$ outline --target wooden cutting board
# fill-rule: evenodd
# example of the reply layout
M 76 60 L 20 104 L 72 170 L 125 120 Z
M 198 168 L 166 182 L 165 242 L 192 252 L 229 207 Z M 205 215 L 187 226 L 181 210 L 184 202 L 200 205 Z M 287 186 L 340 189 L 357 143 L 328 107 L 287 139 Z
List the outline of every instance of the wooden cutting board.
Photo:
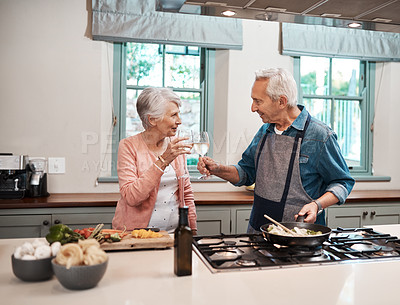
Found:
M 133 238 L 131 234 L 126 236 L 119 242 L 108 243 L 108 242 L 101 244 L 101 248 L 106 251 L 121 250 L 149 249 L 160 249 L 173 247 L 174 241 L 166 231 L 160 231 L 163 237 L 155 238 L 146 238 L 148 239 Z

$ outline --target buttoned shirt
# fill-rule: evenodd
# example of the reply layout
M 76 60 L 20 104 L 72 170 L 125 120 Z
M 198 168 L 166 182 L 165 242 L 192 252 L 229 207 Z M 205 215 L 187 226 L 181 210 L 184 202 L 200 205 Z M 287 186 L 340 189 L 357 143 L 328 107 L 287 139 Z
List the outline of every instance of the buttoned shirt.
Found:
M 338 200 L 338 204 L 343 204 L 353 188 L 355 181 L 351 176 L 348 167 L 339 147 L 337 140 L 337 136 L 333 130 L 325 124 L 315 118 L 311 117 L 310 123 L 306 132 L 300 148 L 299 164 L 302 183 L 304 189 L 311 198 L 316 199 L 328 192 L 334 193 Z M 235 166 L 239 174 L 239 182 L 234 186 L 251 185 L 255 182 L 256 172 L 256 152 L 259 142 L 266 133 L 274 133 L 275 124 L 265 123 L 258 131 L 250 144 L 243 154 L 241 160 Z M 301 112 L 289 128 L 284 131 L 283 135 L 295 137 L 298 130 L 303 130 L 308 116 L 308 112 L 304 106 L 298 105 Z M 320 216 L 316 223 L 325 223 Z

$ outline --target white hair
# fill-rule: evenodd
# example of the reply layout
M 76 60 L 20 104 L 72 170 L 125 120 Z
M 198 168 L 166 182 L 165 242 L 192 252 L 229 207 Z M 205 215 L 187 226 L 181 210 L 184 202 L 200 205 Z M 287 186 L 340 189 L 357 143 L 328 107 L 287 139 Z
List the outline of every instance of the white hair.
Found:
M 143 126 L 145 130 L 151 127 L 149 120 L 151 118 L 160 119 L 165 115 L 166 107 L 169 102 L 175 102 L 179 108 L 181 105 L 181 101 L 178 95 L 168 88 L 158 88 L 148 87 L 143 90 L 137 99 L 136 107 Z
M 273 101 L 277 101 L 281 96 L 285 96 L 287 98 L 289 107 L 295 107 L 297 104 L 297 85 L 291 73 L 286 70 L 282 68 L 272 68 L 268 69 L 262 69 L 255 72 L 256 80 L 268 79 L 269 81 L 266 89 L 266 93 Z

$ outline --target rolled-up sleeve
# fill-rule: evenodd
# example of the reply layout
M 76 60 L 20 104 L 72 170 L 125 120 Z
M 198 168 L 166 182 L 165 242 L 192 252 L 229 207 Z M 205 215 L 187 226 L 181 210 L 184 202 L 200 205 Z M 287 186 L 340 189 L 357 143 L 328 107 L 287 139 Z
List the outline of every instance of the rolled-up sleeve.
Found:
M 320 159 L 318 163 L 318 170 L 323 178 L 325 183 L 327 186 L 325 190 L 334 194 L 339 200 L 338 204 L 343 204 L 353 188 L 355 181 L 351 176 L 347 165 L 342 154 L 341 154 L 339 146 L 336 139 L 336 134 L 332 133 L 321 148 L 320 155 L 319 153 Z

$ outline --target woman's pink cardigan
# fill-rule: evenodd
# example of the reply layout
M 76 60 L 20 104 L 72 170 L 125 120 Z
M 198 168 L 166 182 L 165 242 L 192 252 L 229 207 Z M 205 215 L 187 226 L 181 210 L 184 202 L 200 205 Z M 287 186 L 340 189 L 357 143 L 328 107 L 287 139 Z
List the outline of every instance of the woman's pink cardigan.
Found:
M 144 228 L 148 226 L 155 204 L 158 192 L 161 176 L 164 173 L 153 164 L 158 159 L 148 148 L 142 138 L 141 134 L 126 138 L 120 141 L 119 145 L 117 167 L 121 197 L 117 204 L 116 211 L 112 223 L 114 229 L 123 229 L 132 230 L 136 228 Z M 183 188 L 178 190 L 178 199 L 181 198 L 179 194 L 183 191 L 185 203 L 189 208 L 189 226 L 193 229 L 197 229 L 196 219 L 197 219 L 194 201 L 194 197 L 190 182 L 190 177 L 184 179 Z M 171 164 L 176 173 L 177 177 L 183 176 L 186 169 L 186 159 L 184 155 L 179 155 Z M 183 206 L 181 202 L 178 205 Z

